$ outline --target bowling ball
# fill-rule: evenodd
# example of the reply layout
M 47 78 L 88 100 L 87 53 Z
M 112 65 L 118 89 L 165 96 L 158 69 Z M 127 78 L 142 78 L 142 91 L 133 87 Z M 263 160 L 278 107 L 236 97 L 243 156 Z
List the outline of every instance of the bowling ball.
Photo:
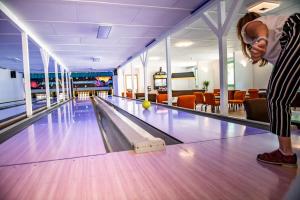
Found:
M 150 102 L 145 100 L 144 102 L 143 100 L 142 106 L 146 109 L 148 109 L 151 105 L 151 103 Z

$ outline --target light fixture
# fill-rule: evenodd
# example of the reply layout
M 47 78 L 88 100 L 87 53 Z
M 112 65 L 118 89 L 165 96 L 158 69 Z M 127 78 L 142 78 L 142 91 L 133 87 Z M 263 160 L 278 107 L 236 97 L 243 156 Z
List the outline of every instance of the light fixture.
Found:
M 240 61 L 240 64 L 244 67 L 248 66 L 247 65 L 247 61 L 243 59 Z
M 150 59 L 148 60 L 156 61 L 161 59 L 161 57 L 157 56 L 153 56 L 148 58 Z
M 100 25 L 98 28 L 97 38 L 100 39 L 107 39 L 111 31 L 112 27 L 113 26 L 106 26 Z
M 176 43 L 175 44 L 176 47 L 188 47 L 194 44 L 194 42 L 187 40 L 183 41 L 180 41 Z
M 273 2 L 263 1 L 258 3 L 257 3 L 249 7 L 248 10 L 250 12 L 264 13 L 272 10 L 280 6 L 281 5 L 277 2 Z
M 203 67 L 201 68 L 203 72 L 208 72 L 208 68 L 207 67 Z

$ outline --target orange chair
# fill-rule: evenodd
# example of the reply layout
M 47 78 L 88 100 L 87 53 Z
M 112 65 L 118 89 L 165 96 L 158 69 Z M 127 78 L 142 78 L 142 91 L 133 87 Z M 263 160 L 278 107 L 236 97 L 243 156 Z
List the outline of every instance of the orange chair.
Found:
M 132 92 L 126 92 L 126 97 L 132 99 Z
M 238 105 L 239 107 L 242 106 L 245 100 L 246 91 L 236 91 L 234 94 L 234 98 L 233 100 L 229 100 L 229 105 L 230 103 L 233 107 L 234 108 L 238 109 L 237 108 Z
M 177 106 L 180 107 L 189 109 L 193 109 L 193 110 L 195 109 L 195 105 L 196 97 L 195 95 L 181 95 L 183 96 L 178 96 L 177 102 Z
M 213 91 L 214 95 L 219 96 L 220 94 L 220 89 L 214 89 Z
M 202 108 L 205 104 L 204 94 L 201 92 L 194 92 L 193 95 L 195 95 L 196 99 L 196 102 L 195 100 L 196 105 L 201 104 L 200 110 L 202 111 Z
M 168 99 L 168 94 L 161 94 L 157 95 L 157 103 L 163 103 L 163 101 L 167 101 Z
M 207 109 L 207 105 L 211 106 L 211 107 L 212 112 L 216 112 L 215 111 L 216 106 L 218 110 L 219 109 L 220 103 L 220 101 L 215 100 L 215 94 L 213 93 L 204 93 L 205 101 L 206 104 L 205 108 L 205 112 Z
M 233 100 L 234 98 L 234 96 L 235 90 L 228 90 L 228 100 Z
M 249 99 L 252 99 L 259 98 L 259 93 L 258 95 L 259 91 L 258 89 L 248 89 Z

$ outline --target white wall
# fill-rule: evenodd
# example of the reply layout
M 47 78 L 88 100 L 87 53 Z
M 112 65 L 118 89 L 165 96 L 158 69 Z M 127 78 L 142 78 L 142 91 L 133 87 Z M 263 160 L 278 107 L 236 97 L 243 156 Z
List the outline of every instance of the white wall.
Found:
M 254 88 L 261 89 L 266 89 L 268 85 L 268 83 L 271 73 L 273 69 L 273 65 L 272 64 L 268 64 L 262 67 L 257 66 L 259 65 L 254 65 L 254 69 L 253 70 L 254 74 L 253 76 Z
M 117 75 L 118 79 L 118 96 L 121 96 L 125 89 L 123 88 L 125 88 L 124 83 L 124 74 L 123 69 L 118 69 L 118 77 Z
M 235 67 L 235 89 L 243 90 L 247 90 L 254 87 L 253 76 L 253 66 L 248 60 L 242 53 L 241 51 L 237 51 L 236 53 L 235 51 Z
M 257 64 L 254 65 L 248 61 L 248 59 L 243 55 L 241 51 L 237 51 L 236 53 L 235 51 L 235 88 L 237 89 L 244 90 L 248 90 L 249 88 L 266 89 L 268 84 L 269 79 L 273 68 L 273 64 L 268 64 L 264 66 L 261 67 Z M 242 65 L 244 64 L 245 66 Z
M 195 84 L 195 78 L 178 78 L 176 79 L 172 79 L 172 90 L 191 90 L 196 89 Z M 193 70 L 192 69 L 188 69 L 185 67 L 173 67 L 172 69 L 172 73 L 173 73 L 192 72 Z
M 4 102 L 17 100 L 21 100 L 25 98 L 24 90 L 24 86 L 23 81 L 22 74 L 17 72 L 16 74 L 16 78 L 11 78 L 10 74 L 10 70 L 6 69 L 0 69 L 0 102 Z
M 217 60 L 213 60 L 211 61 L 203 62 L 199 62 L 198 66 L 199 72 L 199 88 L 202 89 L 203 87 L 203 82 L 205 81 L 209 81 L 208 91 L 212 92 L 214 88 L 219 88 L 219 64 Z

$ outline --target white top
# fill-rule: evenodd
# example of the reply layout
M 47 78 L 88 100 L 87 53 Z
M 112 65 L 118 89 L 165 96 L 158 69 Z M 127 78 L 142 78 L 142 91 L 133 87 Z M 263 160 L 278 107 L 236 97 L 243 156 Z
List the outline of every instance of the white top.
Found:
M 284 25 L 288 18 L 288 16 L 263 16 L 253 20 L 255 21 L 259 21 L 266 25 L 268 29 L 268 43 L 265 55 L 262 57 L 265 59 L 269 62 L 273 64 L 275 64 L 278 58 L 281 51 L 280 41 L 279 40 L 282 34 L 283 28 Z M 241 32 L 243 39 L 246 44 L 252 44 L 256 41 L 252 39 L 246 35 L 245 29 L 249 22 L 248 23 L 244 25 Z

